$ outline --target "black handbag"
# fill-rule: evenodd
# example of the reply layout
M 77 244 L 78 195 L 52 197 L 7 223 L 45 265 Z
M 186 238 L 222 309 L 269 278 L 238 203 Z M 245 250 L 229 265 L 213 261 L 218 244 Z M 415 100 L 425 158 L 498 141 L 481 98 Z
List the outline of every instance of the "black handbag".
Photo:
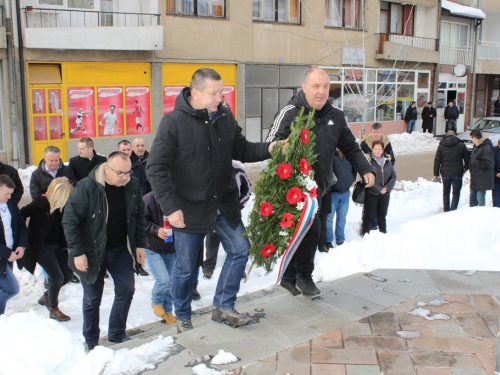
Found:
M 365 194 L 365 185 L 364 181 L 357 181 L 354 187 L 352 195 L 352 199 L 354 203 L 363 204 L 364 204 Z

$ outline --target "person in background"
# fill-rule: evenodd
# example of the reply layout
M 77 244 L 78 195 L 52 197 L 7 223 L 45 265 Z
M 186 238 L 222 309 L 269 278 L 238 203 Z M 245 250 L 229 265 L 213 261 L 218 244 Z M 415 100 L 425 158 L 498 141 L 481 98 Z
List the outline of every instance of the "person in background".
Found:
M 25 225 L 25 221 L 20 213 L 16 203 L 11 198 L 16 186 L 13 180 L 8 175 L 0 175 L 0 216 L 2 224 L 2 230 L 0 230 L 0 315 L 4 314 L 7 302 L 9 300 L 19 293 L 19 285 L 13 273 L 13 262 L 17 260 L 17 265 L 19 269 L 23 269 L 23 258 L 28 242 L 27 230 Z
M 73 187 L 66 178 L 55 178 L 50 184 L 45 195 L 39 195 L 30 203 L 21 209 L 21 213 L 25 219 L 30 218 L 28 229 L 28 250 L 25 257 L 25 268 L 33 275 L 37 262 L 46 271 L 50 279 L 50 284 L 47 290 L 37 302 L 41 305 L 47 307 L 50 313 L 49 317 L 61 322 L 70 320 L 70 317 L 63 313 L 58 306 L 60 289 L 73 279 L 73 273 L 68 266 L 68 252 L 62 224 L 63 210 L 72 191 Z
M 422 129 L 424 134 L 427 130 L 430 135 L 433 131 L 434 125 L 434 121 L 436 117 L 437 113 L 435 108 L 432 106 L 432 102 L 428 101 L 427 106 L 423 108 L 422 113 Z
M 11 166 L 7 164 L 5 164 L 0 161 L 0 175 L 7 175 L 12 179 L 15 184 L 14 192 L 12 194 L 11 199 L 18 205 L 24 193 L 24 187 L 21 180 L 19 176 L 18 170 Z
M 375 184 L 371 187 L 366 188 L 364 206 L 365 212 L 363 220 L 363 235 L 370 232 L 371 228 L 371 223 L 373 215 L 377 213 L 378 219 L 379 231 L 383 233 L 387 233 L 386 218 L 390 200 L 390 194 L 396 182 L 396 173 L 392 163 L 388 160 L 384 154 L 384 145 L 382 141 L 378 140 L 373 142 L 372 146 L 373 150 L 370 160 L 372 166 L 375 171 Z
M 97 154 L 94 148 L 94 143 L 91 138 L 85 137 L 87 138 L 81 138 L 77 144 L 78 154 L 77 156 L 70 158 L 68 167 L 72 169 L 75 176 L 77 182 L 84 178 L 88 176 L 89 172 L 96 166 L 107 159 L 105 156 Z
M 497 144 L 497 145 L 493 147 L 494 157 L 495 162 L 494 171 L 494 187 L 492 193 L 493 206 L 496 207 L 500 207 L 500 138 Z
M 457 135 L 457 120 L 459 117 L 459 112 L 458 108 L 454 104 L 454 100 L 449 100 L 448 104 L 445 108 L 444 112 L 444 116 L 446 124 L 446 131 L 451 130 L 453 130 Z
M 410 106 L 407 110 L 404 119 L 407 124 L 407 131 L 410 135 L 415 129 L 415 126 L 418 114 L 418 112 L 416 106 L 416 101 L 413 101 Z
M 143 197 L 145 209 L 146 227 L 146 232 L 148 236 L 148 243 L 145 249 L 146 259 L 152 274 L 155 279 L 155 283 L 151 292 L 151 304 L 155 315 L 164 319 L 167 324 L 175 324 L 177 321 L 172 312 L 173 299 L 172 292 L 173 273 L 175 264 L 176 256 L 174 242 L 165 242 L 168 236 L 167 231 L 163 226 L 163 213 L 159 205 L 154 198 L 153 192 L 150 192 Z
M 144 167 L 139 160 L 134 161 L 136 162 L 132 162 L 132 177 L 136 178 L 140 182 L 141 190 L 141 197 L 148 192 L 148 182 L 146 177 L 146 173 Z M 132 148 L 131 143 L 127 140 L 121 140 L 118 144 L 118 148 L 117 150 L 122 152 L 126 154 L 130 159 L 132 156 Z M 147 272 L 145 275 L 142 274 L 140 275 L 147 276 Z
M 132 142 L 132 151 L 131 160 L 134 165 L 138 160 L 141 164 L 142 164 L 145 169 L 147 165 L 147 160 L 149 156 L 149 151 L 146 150 L 146 145 L 144 139 L 140 138 L 135 138 Z
M 480 130 L 475 129 L 470 132 L 471 139 L 475 146 L 474 147 L 471 154 L 469 163 L 470 173 L 470 207 L 479 206 L 485 206 L 485 198 L 487 190 L 493 190 L 494 186 L 494 171 L 495 161 L 493 147 L 491 140 L 488 137 L 484 136 Z
M 500 96 L 498 96 L 496 101 L 494 103 L 494 116 L 500 116 Z

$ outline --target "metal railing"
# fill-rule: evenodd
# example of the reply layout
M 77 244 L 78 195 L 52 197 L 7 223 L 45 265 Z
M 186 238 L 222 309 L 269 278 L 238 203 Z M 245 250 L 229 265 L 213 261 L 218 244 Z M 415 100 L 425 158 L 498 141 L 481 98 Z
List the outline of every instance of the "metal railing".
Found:
M 378 48 L 377 53 L 379 54 L 383 53 L 384 47 L 384 43 L 387 41 L 393 43 L 427 50 L 436 51 L 437 49 L 437 39 L 421 37 L 402 35 L 398 34 L 384 33 L 378 33 Z
M 440 64 L 446 64 L 451 65 L 462 64 L 470 66 L 472 61 L 472 47 L 453 47 L 442 45 L 440 48 Z
M 96 27 L 119 26 L 151 26 L 160 24 L 160 14 L 144 13 L 111 12 L 107 11 L 80 10 L 45 8 L 37 8 L 28 6 L 22 9 L 24 13 L 26 27 L 36 28 L 79 27 Z
M 496 42 L 479 41 L 478 45 L 477 56 L 478 59 L 495 60 L 500 60 L 500 43 Z

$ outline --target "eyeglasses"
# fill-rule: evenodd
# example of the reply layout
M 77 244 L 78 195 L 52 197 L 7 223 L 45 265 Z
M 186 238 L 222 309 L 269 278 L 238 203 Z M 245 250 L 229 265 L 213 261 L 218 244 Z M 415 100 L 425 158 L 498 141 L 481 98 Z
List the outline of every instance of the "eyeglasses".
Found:
M 106 164 L 106 166 L 118 175 L 118 177 L 123 177 L 127 176 L 127 177 L 132 175 L 133 171 L 131 170 L 127 172 L 120 172 L 113 169 L 113 168 Z

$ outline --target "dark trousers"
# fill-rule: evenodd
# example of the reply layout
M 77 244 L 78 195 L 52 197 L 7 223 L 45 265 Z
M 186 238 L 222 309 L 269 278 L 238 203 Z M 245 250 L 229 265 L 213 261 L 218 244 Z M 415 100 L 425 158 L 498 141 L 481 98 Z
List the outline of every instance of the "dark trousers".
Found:
M 432 133 L 433 129 L 434 128 L 423 128 L 422 131 L 424 133 L 426 133 L 426 130 L 428 133 Z
M 88 345 L 98 345 L 100 330 L 99 328 L 100 308 L 104 286 L 104 277 L 107 270 L 113 279 L 114 283 L 115 298 L 111 309 L 109 318 L 108 339 L 111 341 L 121 341 L 125 336 L 126 323 L 135 288 L 135 283 L 132 257 L 128 250 L 126 245 L 105 251 L 104 259 L 95 284 L 87 284 L 82 278 L 81 281 L 84 291 L 83 300 L 83 334 Z
M 500 178 L 496 178 L 495 176 L 494 184 L 494 188 L 492 192 L 493 207 L 500 207 Z
M 68 253 L 67 249 L 63 249 L 56 245 L 43 244 L 39 251 L 37 262 L 46 271 L 49 276 L 50 280 L 48 291 L 49 306 L 53 308 L 58 307 L 58 299 L 60 291 L 63 285 L 66 285 L 73 277 L 73 273 L 68 266 Z
M 446 131 L 451 130 L 453 130 L 457 135 L 457 124 L 455 119 L 453 120 L 449 119 L 451 120 L 446 121 Z
M 442 176 L 443 192 L 443 209 L 445 213 L 451 210 L 456 210 L 458 206 L 459 202 L 462 185 L 462 177 L 454 176 Z M 451 207 L 450 204 L 450 192 L 452 188 L 452 196 Z
M 372 219 L 376 212 L 377 215 L 379 231 L 383 233 L 387 233 L 386 218 L 387 214 L 389 205 L 390 198 L 390 194 L 379 195 L 375 195 L 367 193 L 365 196 L 364 206 L 363 229 L 363 234 L 369 233 L 371 229 Z
M 327 227 L 327 222 L 328 216 L 331 212 L 331 193 L 329 190 L 321 199 L 320 204 L 320 208 L 318 212 L 320 223 L 320 232 L 318 242 L 318 246 L 326 245 Z
M 218 253 L 218 249 L 220 244 L 220 240 L 215 233 L 208 233 L 205 238 L 205 242 L 206 254 L 205 259 L 203 262 L 203 272 L 212 272 L 215 268 L 217 260 Z

